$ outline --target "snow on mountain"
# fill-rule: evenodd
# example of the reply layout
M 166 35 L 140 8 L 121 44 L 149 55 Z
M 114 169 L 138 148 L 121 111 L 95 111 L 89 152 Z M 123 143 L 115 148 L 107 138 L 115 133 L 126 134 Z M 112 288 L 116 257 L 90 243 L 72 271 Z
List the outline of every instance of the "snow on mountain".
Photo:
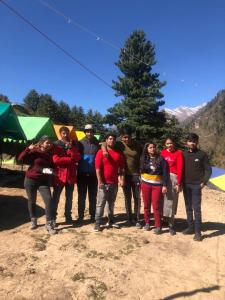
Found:
M 206 103 L 202 103 L 204 104 L 194 107 L 181 106 L 174 109 L 165 108 L 165 110 L 168 114 L 173 115 L 177 118 L 180 122 L 183 121 L 189 117 L 194 115 L 196 113 L 202 108 L 206 105 Z

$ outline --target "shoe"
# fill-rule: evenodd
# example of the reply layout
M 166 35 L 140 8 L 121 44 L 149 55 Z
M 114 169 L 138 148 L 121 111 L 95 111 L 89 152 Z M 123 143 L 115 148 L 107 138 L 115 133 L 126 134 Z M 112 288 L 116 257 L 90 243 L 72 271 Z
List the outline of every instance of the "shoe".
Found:
M 202 241 L 203 237 L 202 237 L 201 233 L 195 233 L 193 240 L 196 241 Z
M 172 236 L 176 235 L 176 232 L 173 227 L 170 227 L 169 230 L 170 235 Z
M 78 224 L 82 224 L 83 222 L 83 218 L 79 217 L 78 218 L 76 221 Z
M 140 222 L 137 222 L 135 226 L 137 229 L 142 229 L 142 226 Z
M 146 231 L 150 231 L 150 224 L 145 224 L 144 229 Z
M 161 228 L 157 227 L 154 229 L 154 234 L 159 235 L 163 232 L 162 231 Z
M 57 228 L 58 227 L 58 223 L 57 225 L 56 220 L 52 220 L 52 226 L 53 228 Z
M 49 234 L 52 235 L 56 234 L 57 232 L 54 228 L 52 224 L 52 221 L 47 221 L 45 226 Z
M 65 222 L 65 224 L 69 225 L 73 225 L 73 221 L 72 217 L 66 217 Z
M 132 220 L 127 220 L 125 224 L 128 228 L 129 227 L 133 226 L 133 224 Z
M 106 225 L 106 227 L 110 228 L 114 227 L 112 228 L 120 229 L 120 225 L 112 222 L 107 222 Z
M 100 232 L 101 231 L 100 224 L 95 224 L 94 229 L 95 232 Z
M 90 219 L 90 223 L 95 223 L 95 217 L 91 217 Z M 83 220 L 82 219 L 82 221 L 83 221 Z
M 120 225 L 115 223 L 113 223 L 112 226 L 113 228 L 120 229 Z
M 191 226 L 187 227 L 184 231 L 181 232 L 185 235 L 194 234 L 194 230 L 193 227 L 189 227 Z
M 33 230 L 37 228 L 38 227 L 37 224 L 37 218 L 31 218 L 31 230 Z

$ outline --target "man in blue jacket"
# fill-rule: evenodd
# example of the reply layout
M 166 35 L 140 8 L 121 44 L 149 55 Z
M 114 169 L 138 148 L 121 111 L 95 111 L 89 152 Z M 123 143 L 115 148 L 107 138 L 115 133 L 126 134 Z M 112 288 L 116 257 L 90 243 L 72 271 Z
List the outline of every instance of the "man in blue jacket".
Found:
M 85 205 L 86 196 L 88 190 L 89 204 L 89 212 L 91 221 L 94 222 L 95 220 L 96 201 L 97 193 L 97 180 L 94 162 L 96 153 L 99 149 L 99 144 L 97 140 L 94 135 L 94 130 L 92 124 L 87 124 L 84 129 L 85 137 L 79 142 L 79 146 L 82 157 L 81 161 L 79 162 L 77 178 L 78 198 L 78 222 L 82 222 L 84 217 Z

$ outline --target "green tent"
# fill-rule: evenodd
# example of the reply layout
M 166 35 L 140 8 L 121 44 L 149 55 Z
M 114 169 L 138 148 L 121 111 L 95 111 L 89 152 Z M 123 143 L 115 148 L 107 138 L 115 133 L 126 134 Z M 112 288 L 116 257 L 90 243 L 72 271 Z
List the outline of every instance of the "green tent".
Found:
M 26 136 L 27 140 L 33 140 L 37 141 L 38 140 L 44 135 L 48 135 L 53 140 L 57 139 L 53 125 L 52 121 L 49 118 L 45 117 L 35 117 L 23 116 L 19 116 L 18 118 L 21 126 Z
M 0 103 L 0 138 L 3 139 L 7 138 L 15 140 L 23 140 L 27 139 L 22 129 L 18 120 L 17 116 L 12 107 L 9 103 L 1 102 Z

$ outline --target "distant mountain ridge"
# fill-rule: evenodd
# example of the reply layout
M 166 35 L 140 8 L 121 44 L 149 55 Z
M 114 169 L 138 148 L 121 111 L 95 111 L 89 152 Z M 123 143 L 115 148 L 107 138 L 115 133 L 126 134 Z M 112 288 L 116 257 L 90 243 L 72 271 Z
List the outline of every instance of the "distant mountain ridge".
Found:
M 203 103 L 203 104 L 194 107 L 180 106 L 174 109 L 165 108 L 165 111 L 170 115 L 176 116 L 175 117 L 179 120 L 177 121 L 182 122 L 188 118 L 191 117 L 197 113 L 200 109 L 204 107 L 207 103 Z
M 200 137 L 200 144 L 201 148 L 207 152 L 213 165 L 218 167 L 225 168 L 225 90 L 221 90 L 216 96 L 216 97 L 209 102 L 192 117 L 186 120 L 183 124 L 186 130 L 190 132 L 191 131 L 197 133 Z

